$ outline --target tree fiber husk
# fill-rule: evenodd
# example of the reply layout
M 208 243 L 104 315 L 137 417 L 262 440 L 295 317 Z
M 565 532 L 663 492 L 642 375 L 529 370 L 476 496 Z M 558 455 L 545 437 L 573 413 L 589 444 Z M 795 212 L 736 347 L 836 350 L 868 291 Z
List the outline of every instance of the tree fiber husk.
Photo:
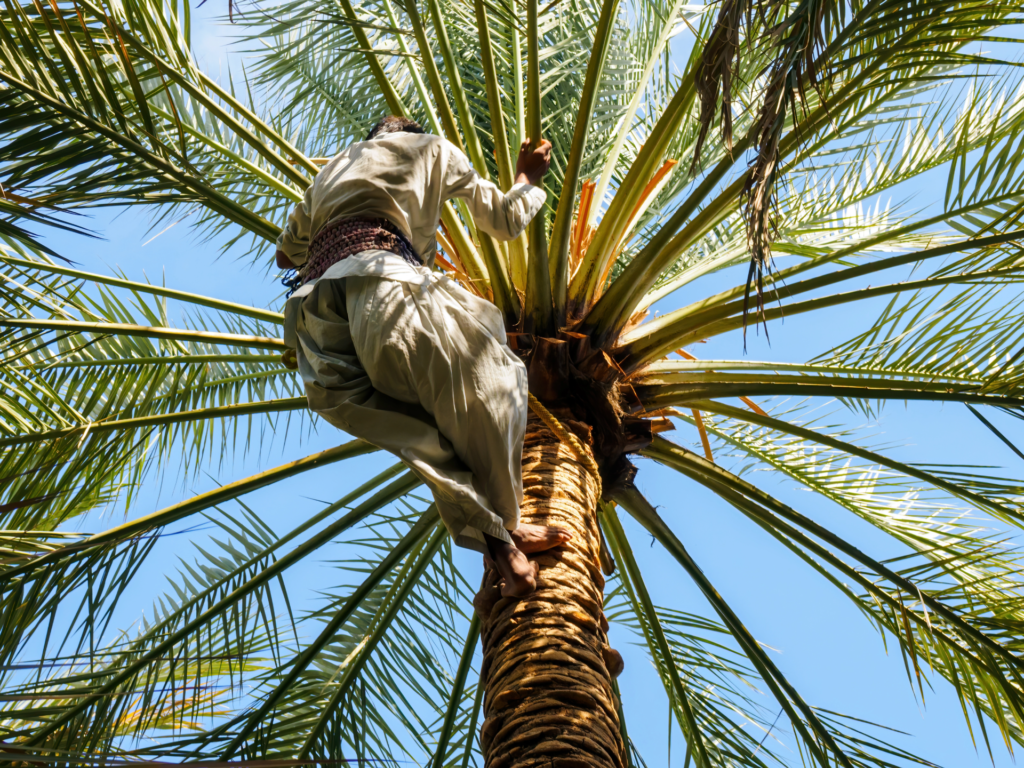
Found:
M 595 511 L 600 485 L 572 450 L 531 413 L 524 442 L 522 522 L 563 527 L 573 531 L 573 539 L 563 546 L 529 557 L 539 565 L 537 591 L 521 599 L 501 597 L 499 578 L 493 569 L 486 571 L 475 604 L 480 615 L 484 659 L 480 677 L 485 688 L 481 742 L 486 768 L 623 768 L 627 763 L 611 676 L 621 671 L 621 658 L 609 647 L 602 617 L 604 578 L 599 564 L 600 534 Z M 555 416 L 590 450 L 590 427 L 572 420 L 569 409 L 555 409 Z

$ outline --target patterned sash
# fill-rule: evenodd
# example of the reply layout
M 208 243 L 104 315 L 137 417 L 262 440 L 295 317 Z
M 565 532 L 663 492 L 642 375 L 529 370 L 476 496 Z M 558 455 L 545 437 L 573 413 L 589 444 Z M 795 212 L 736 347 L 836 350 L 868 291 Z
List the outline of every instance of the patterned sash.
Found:
M 422 266 L 422 262 L 407 239 L 394 224 L 383 218 L 341 218 L 329 223 L 320 230 L 310 243 L 307 252 L 307 261 L 299 270 L 300 283 L 304 284 L 320 277 L 334 264 L 354 254 L 369 250 L 384 250 L 398 255 L 415 266 Z

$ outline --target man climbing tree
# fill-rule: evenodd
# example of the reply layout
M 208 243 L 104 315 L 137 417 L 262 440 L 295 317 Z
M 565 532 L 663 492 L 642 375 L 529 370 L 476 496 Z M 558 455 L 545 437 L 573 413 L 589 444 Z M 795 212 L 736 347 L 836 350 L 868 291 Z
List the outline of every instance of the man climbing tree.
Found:
M 922 765 L 955 736 L 906 752 L 861 704 L 856 684 L 871 679 L 873 701 L 899 696 L 848 641 L 855 625 L 820 621 L 846 603 L 901 654 L 917 696 L 955 696 L 983 755 L 1024 743 L 1024 556 L 1012 534 L 1023 526 L 1019 472 L 979 468 L 980 432 L 1024 411 L 1022 361 L 1024 82 L 1005 27 L 1020 22 L 1021 0 L 664 3 L 318 2 L 256 2 L 234 16 L 245 78 L 202 71 L 212 29 L 197 35 L 200 2 L 17 2 L 0 9 L 0 378 L 0 699 L 0 736 L 7 761 L 52 766 L 414 764 L 436 768 L 634 768 L 664 733 L 693 768 Z M 212 254 L 169 249 L 175 270 L 205 282 L 198 292 L 65 262 L 150 259 L 129 246 L 146 219 L 163 235 L 262 260 L 277 241 L 286 266 L 301 266 L 287 332 L 310 393 L 282 363 L 284 318 L 269 286 L 240 283 L 235 262 L 222 273 L 241 302 L 219 295 Z M 330 420 L 403 456 L 367 474 L 372 446 L 359 438 L 312 453 L 284 422 L 307 424 L 310 403 Z M 416 504 L 426 478 L 459 540 L 500 558 L 477 593 L 458 575 L 436 509 Z M 930 422 L 925 453 L 875 445 L 885 402 L 898 401 Z M 493 302 L 530 382 L 519 519 L 537 527 L 514 535 L 523 378 L 487 301 Z M 604 609 L 654 674 L 625 677 L 620 693 Z M 352 145 L 383 114 L 415 116 L 452 146 L 399 121 L 323 168 L 309 155 Z M 109 243 L 37 239 L 36 225 L 89 236 L 81 215 L 113 207 Z M 401 257 L 430 264 L 440 202 L 449 196 L 437 237 L 468 292 Z M 516 189 L 515 143 L 552 141 L 551 172 L 528 164 Z M 767 329 L 786 319 L 784 357 L 749 333 L 754 317 Z M 573 538 L 539 554 L 533 591 L 520 554 L 551 542 L 553 525 Z M 209 485 L 154 511 L 150 488 Z M 551 195 L 507 253 L 495 239 L 520 231 L 542 201 L 537 186 Z M 808 677 L 830 683 L 825 702 L 805 696 Z M 787 651 L 826 644 L 827 665 Z M 778 631 L 792 632 L 784 656 L 765 649 Z M 96 532 L 97 521 L 123 507 L 125 521 Z M 237 476 L 242 456 L 261 471 Z
M 528 396 L 526 367 L 508 347 L 501 314 L 494 305 L 470 293 L 453 280 L 432 271 L 442 204 L 452 198 L 464 199 L 478 228 L 502 241 L 516 238 L 544 205 L 546 194 L 536 186 L 550 165 L 550 143 L 521 147 L 514 186 L 506 193 L 480 176 L 459 149 L 443 138 L 426 134 L 416 121 L 389 115 L 372 127 L 366 141 L 353 144 L 326 165 L 293 212 L 277 244 L 277 266 L 297 269 L 286 311 L 286 344 L 295 351 L 311 409 L 335 426 L 391 452 L 403 460 L 432 491 L 442 520 L 456 542 L 491 557 L 504 581 L 503 595 L 521 596 L 535 589 L 536 566 L 524 556 L 568 541 L 572 534 L 561 528 L 518 524 L 522 493 L 522 444 L 527 421 Z

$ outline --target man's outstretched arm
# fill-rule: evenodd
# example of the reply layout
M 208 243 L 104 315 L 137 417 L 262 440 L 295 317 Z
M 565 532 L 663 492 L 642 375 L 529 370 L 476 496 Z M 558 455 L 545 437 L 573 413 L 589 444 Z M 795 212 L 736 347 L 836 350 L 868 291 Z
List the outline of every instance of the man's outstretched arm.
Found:
M 516 169 L 515 185 L 505 194 L 493 183 L 482 178 L 471 166 L 467 158 L 453 146 L 448 168 L 445 199 L 454 197 L 466 200 L 471 216 L 480 229 L 500 240 L 510 240 L 518 237 L 543 206 L 546 199 L 544 191 L 536 186 L 548 169 L 550 162 L 551 144 L 545 140 L 537 147 L 532 149 L 527 141 L 521 147 Z

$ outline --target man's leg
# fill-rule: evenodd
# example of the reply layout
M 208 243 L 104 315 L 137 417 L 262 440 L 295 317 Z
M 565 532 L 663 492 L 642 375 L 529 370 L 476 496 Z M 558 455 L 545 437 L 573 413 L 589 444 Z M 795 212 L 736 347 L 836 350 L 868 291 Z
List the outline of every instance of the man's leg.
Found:
M 353 343 L 346 301 L 345 280 L 327 280 L 318 282 L 302 303 L 296 323 L 299 369 L 305 383 L 310 408 L 334 426 L 396 455 L 433 490 L 440 488 L 445 492 L 434 493 L 442 519 L 455 537 L 465 524 L 466 509 L 476 511 L 480 506 L 459 496 L 473 493 L 473 473 L 457 456 L 451 444 L 439 432 L 432 416 L 417 404 L 400 401 L 374 388 Z M 486 551 L 481 536 L 477 550 Z M 493 525 L 501 532 L 500 522 Z
M 487 323 L 487 313 L 496 313 L 495 307 L 442 280 L 421 287 L 370 278 L 348 278 L 348 307 L 354 344 L 375 388 L 398 400 L 421 405 L 436 421 L 437 427 L 472 473 L 475 496 L 486 500 L 485 510 L 471 514 L 461 534 L 475 537 L 494 561 L 506 583 L 506 595 L 522 595 L 535 587 L 535 566 L 523 555 L 561 545 L 572 535 L 567 531 L 518 524 L 522 495 L 521 462 L 528 403 L 525 367 L 495 335 L 494 323 Z M 494 531 L 492 522 L 499 522 L 503 530 Z
M 391 452 L 403 460 L 433 491 L 442 520 L 458 543 L 488 554 L 492 549 L 510 594 L 522 594 L 533 589 L 534 577 L 532 566 L 506 540 L 516 536 L 527 552 L 550 548 L 562 540 L 557 536 L 549 536 L 537 525 L 509 535 L 503 518 L 494 511 L 472 470 L 459 458 L 451 442 L 439 432 L 434 417 L 416 402 L 403 401 L 375 388 L 353 342 L 344 282 L 357 282 L 352 309 L 357 315 L 372 314 L 375 310 L 401 334 L 410 320 L 394 307 L 396 296 L 405 296 L 400 284 L 370 279 L 349 278 L 345 281 L 321 281 L 303 302 L 296 325 L 299 347 L 299 363 L 311 408 L 335 426 Z M 369 346 L 365 355 L 376 362 L 381 347 Z M 388 389 L 401 391 L 395 378 L 390 378 Z
M 510 533 L 512 544 L 484 534 L 489 556 L 485 556 L 485 566 L 494 566 L 505 581 L 501 593 L 507 597 L 518 597 L 531 593 L 536 587 L 537 565 L 526 557 L 529 554 L 544 551 L 568 542 L 573 536 L 567 529 L 529 524 L 521 524 L 518 528 Z

